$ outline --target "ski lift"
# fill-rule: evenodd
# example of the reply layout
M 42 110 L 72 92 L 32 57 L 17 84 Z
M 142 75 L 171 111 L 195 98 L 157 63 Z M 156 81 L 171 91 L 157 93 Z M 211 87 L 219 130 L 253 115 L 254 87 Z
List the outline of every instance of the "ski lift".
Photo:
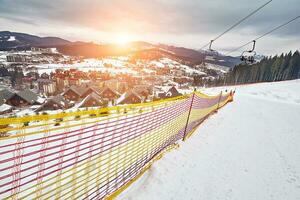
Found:
M 255 49 L 256 41 L 254 40 L 252 41 L 253 43 L 252 49 L 247 51 L 243 51 L 243 52 L 240 58 L 242 62 L 243 61 L 245 64 L 249 64 L 250 65 L 255 63 L 256 62 L 255 60 L 256 52 L 254 51 Z
M 212 55 L 212 60 L 217 60 L 216 55 L 217 57 L 218 53 L 216 50 L 212 49 L 212 44 L 214 41 L 215 40 L 211 40 L 209 45 L 209 49 L 208 49 L 210 53 L 211 57 Z

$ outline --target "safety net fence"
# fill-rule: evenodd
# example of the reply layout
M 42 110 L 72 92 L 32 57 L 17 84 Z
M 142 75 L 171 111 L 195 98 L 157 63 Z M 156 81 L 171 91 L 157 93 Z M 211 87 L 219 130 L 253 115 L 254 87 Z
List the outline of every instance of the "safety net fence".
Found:
M 210 96 L 197 92 L 191 94 L 154 102 L 72 112 L 62 112 L 54 114 L 43 113 L 32 116 L 0 119 L 0 168 L 0 199 L 100 199 L 111 198 L 135 180 L 156 158 L 173 145 L 180 140 L 184 140 L 190 136 L 195 128 L 209 115 L 233 99 L 233 92 L 226 93 L 215 96 Z

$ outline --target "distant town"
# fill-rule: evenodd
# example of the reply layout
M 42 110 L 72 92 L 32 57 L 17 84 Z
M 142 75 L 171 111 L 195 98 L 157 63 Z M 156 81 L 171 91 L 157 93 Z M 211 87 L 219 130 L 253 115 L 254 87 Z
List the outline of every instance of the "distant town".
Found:
M 113 106 L 123 104 L 131 104 L 154 101 L 166 98 L 179 96 L 192 90 L 194 86 L 199 85 L 199 80 L 203 84 L 208 83 L 216 77 L 225 72 L 208 69 L 203 66 L 190 67 L 169 58 L 151 59 L 140 59 L 135 56 L 128 56 L 96 58 L 85 59 L 81 57 L 67 56 L 60 53 L 54 48 L 37 48 L 33 47 L 31 50 L 23 51 L 4 51 L 0 52 L 0 113 L 2 117 L 26 115 L 31 115 L 36 113 L 72 109 L 85 109 L 89 108 Z

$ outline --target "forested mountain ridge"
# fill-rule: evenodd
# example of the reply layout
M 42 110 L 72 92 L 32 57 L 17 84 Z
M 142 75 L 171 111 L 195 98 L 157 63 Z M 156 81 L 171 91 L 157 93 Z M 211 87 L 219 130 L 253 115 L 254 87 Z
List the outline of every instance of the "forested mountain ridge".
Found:
M 300 78 L 300 54 L 298 50 L 293 53 L 291 51 L 286 54 L 277 55 L 273 57 L 264 57 L 261 61 L 257 63 L 252 65 L 242 64 L 238 65 L 231 70 L 226 76 L 222 78 L 217 81 L 217 85 L 224 84 L 237 84 L 250 83 L 263 82 L 280 81 L 287 80 L 296 79 Z

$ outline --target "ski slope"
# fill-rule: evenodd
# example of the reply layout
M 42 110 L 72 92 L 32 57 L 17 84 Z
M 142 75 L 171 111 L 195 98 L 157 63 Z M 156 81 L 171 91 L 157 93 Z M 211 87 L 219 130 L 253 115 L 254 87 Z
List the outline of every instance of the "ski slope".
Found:
M 291 200 L 300 199 L 300 80 L 282 82 L 254 84 L 236 87 L 236 93 L 234 102 L 227 105 L 216 114 L 211 116 L 197 129 L 195 134 L 187 141 L 180 144 L 180 148 L 165 154 L 163 158 L 158 161 L 139 179 L 122 193 L 119 195 L 118 199 L 147 200 L 159 199 L 168 200 L 186 199 L 213 200 L 239 199 L 248 200 L 274 200 L 280 199 Z M 223 88 L 215 88 L 208 91 L 215 92 Z

